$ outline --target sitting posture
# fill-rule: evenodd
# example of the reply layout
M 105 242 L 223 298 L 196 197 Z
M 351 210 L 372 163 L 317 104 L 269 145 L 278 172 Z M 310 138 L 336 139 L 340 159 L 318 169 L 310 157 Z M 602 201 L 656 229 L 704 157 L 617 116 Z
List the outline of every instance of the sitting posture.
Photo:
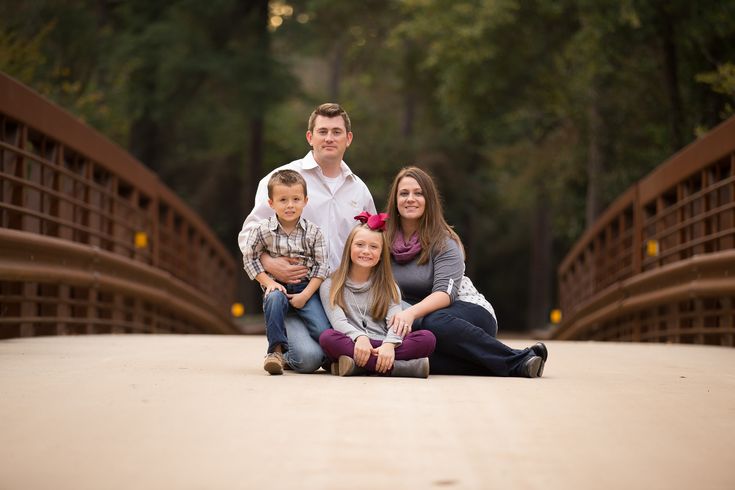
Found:
M 391 248 L 393 273 L 408 307 L 393 317 L 392 330 L 399 335 L 412 329 L 432 331 L 437 340 L 437 347 L 430 359 L 432 374 L 446 374 L 527 377 L 532 378 L 541 377 L 548 357 L 547 347 L 541 342 L 523 349 L 511 348 L 496 338 L 497 322 L 493 307 L 465 275 L 464 251 L 459 237 L 445 221 L 437 187 L 429 174 L 417 167 L 406 167 L 395 176 L 388 200 L 387 209 L 396 218 L 388 223 L 386 238 Z
M 364 224 L 356 226 L 349 235 L 342 256 L 341 264 L 335 273 L 325 281 L 320 293 L 325 310 L 333 328 L 322 333 L 319 342 L 332 363 L 331 372 L 343 376 L 372 373 L 395 376 L 427 378 L 429 373 L 429 355 L 433 352 L 436 340 L 433 334 L 426 330 L 409 333 L 404 337 L 389 330 L 388 325 L 395 315 L 401 311 L 400 293 L 391 273 L 388 245 L 383 235 L 387 215 L 383 214 L 370 216 L 366 211 L 355 217 Z

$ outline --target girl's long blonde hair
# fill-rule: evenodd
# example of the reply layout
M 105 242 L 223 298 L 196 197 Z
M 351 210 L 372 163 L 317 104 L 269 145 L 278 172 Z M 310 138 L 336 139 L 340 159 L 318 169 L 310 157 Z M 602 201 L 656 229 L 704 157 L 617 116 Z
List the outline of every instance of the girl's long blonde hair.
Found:
M 440 195 L 432 178 L 426 171 L 414 166 L 409 166 L 400 170 L 394 179 L 388 198 L 386 212 L 395 218 L 388 221 L 386 229 L 386 238 L 391 245 L 396 235 L 401 231 L 400 222 L 400 216 L 397 206 L 397 194 L 400 181 L 404 178 L 409 177 L 415 179 L 422 190 L 425 202 L 424 212 L 419 221 L 418 235 L 422 249 L 418 257 L 417 264 L 421 265 L 427 263 L 432 253 L 440 253 L 444 250 L 446 238 L 449 237 L 457 242 L 464 256 L 464 250 L 461 240 L 454 230 L 445 220 Z
M 329 299 L 331 306 L 338 306 L 346 310 L 346 303 L 344 297 L 345 284 L 352 264 L 351 259 L 351 247 L 355 236 L 359 230 L 366 230 L 380 235 L 382 240 L 380 259 L 371 272 L 372 285 L 371 290 L 372 304 L 369 309 L 371 317 L 376 321 L 385 320 L 390 304 L 399 302 L 400 298 L 396 284 L 391 269 L 387 238 L 383 232 L 370 229 L 365 223 L 354 227 L 347 239 L 339 267 L 331 277 L 332 283 Z

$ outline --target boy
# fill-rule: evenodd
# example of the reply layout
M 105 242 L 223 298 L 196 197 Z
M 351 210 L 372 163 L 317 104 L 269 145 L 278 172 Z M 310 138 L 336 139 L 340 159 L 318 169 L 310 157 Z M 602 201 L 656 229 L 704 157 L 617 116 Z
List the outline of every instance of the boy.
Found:
M 261 221 L 248 233 L 242 249 L 245 269 L 250 278 L 259 282 L 264 292 L 263 304 L 268 342 L 268 351 L 264 361 L 264 369 L 272 375 L 282 374 L 284 366 L 283 355 L 288 349 L 284 320 L 289 307 L 293 307 L 304 322 L 312 338 L 318 341 L 319 335 L 330 326 L 317 292 L 322 282 L 328 275 L 328 251 L 323 234 L 318 226 L 302 217 L 302 212 L 308 201 L 306 181 L 298 172 L 291 170 L 281 170 L 272 174 L 268 182 L 268 204 L 275 211 L 275 215 Z M 273 279 L 265 270 L 260 260 L 263 251 L 272 257 L 286 257 L 309 269 L 307 276 L 298 284 L 282 284 Z

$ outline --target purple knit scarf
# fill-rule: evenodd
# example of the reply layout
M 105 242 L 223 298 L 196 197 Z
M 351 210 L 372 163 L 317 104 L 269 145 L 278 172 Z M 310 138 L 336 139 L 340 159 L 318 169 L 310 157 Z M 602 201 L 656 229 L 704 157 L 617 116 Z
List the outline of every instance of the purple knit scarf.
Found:
M 399 232 L 395 234 L 395 236 L 391 248 L 391 253 L 395 260 L 399 264 L 404 264 L 413 260 L 422 250 L 421 244 L 417 233 L 412 234 L 408 241 L 404 241 L 403 234 Z

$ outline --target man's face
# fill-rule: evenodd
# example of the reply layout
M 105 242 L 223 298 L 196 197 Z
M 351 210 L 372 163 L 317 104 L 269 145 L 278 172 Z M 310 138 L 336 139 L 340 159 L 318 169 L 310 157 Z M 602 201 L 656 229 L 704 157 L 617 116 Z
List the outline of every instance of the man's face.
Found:
M 325 163 L 333 163 L 341 161 L 347 148 L 351 144 L 352 138 L 352 133 L 346 131 L 344 120 L 341 116 L 331 117 L 332 118 L 319 115 L 315 118 L 313 131 L 307 131 L 306 137 L 313 150 L 315 160 L 320 164 Z
M 304 194 L 304 190 L 302 185 L 287 186 L 282 184 L 273 185 L 272 196 L 268 201 L 270 206 L 276 213 L 281 223 L 285 225 L 295 224 L 299 219 L 308 200 Z

